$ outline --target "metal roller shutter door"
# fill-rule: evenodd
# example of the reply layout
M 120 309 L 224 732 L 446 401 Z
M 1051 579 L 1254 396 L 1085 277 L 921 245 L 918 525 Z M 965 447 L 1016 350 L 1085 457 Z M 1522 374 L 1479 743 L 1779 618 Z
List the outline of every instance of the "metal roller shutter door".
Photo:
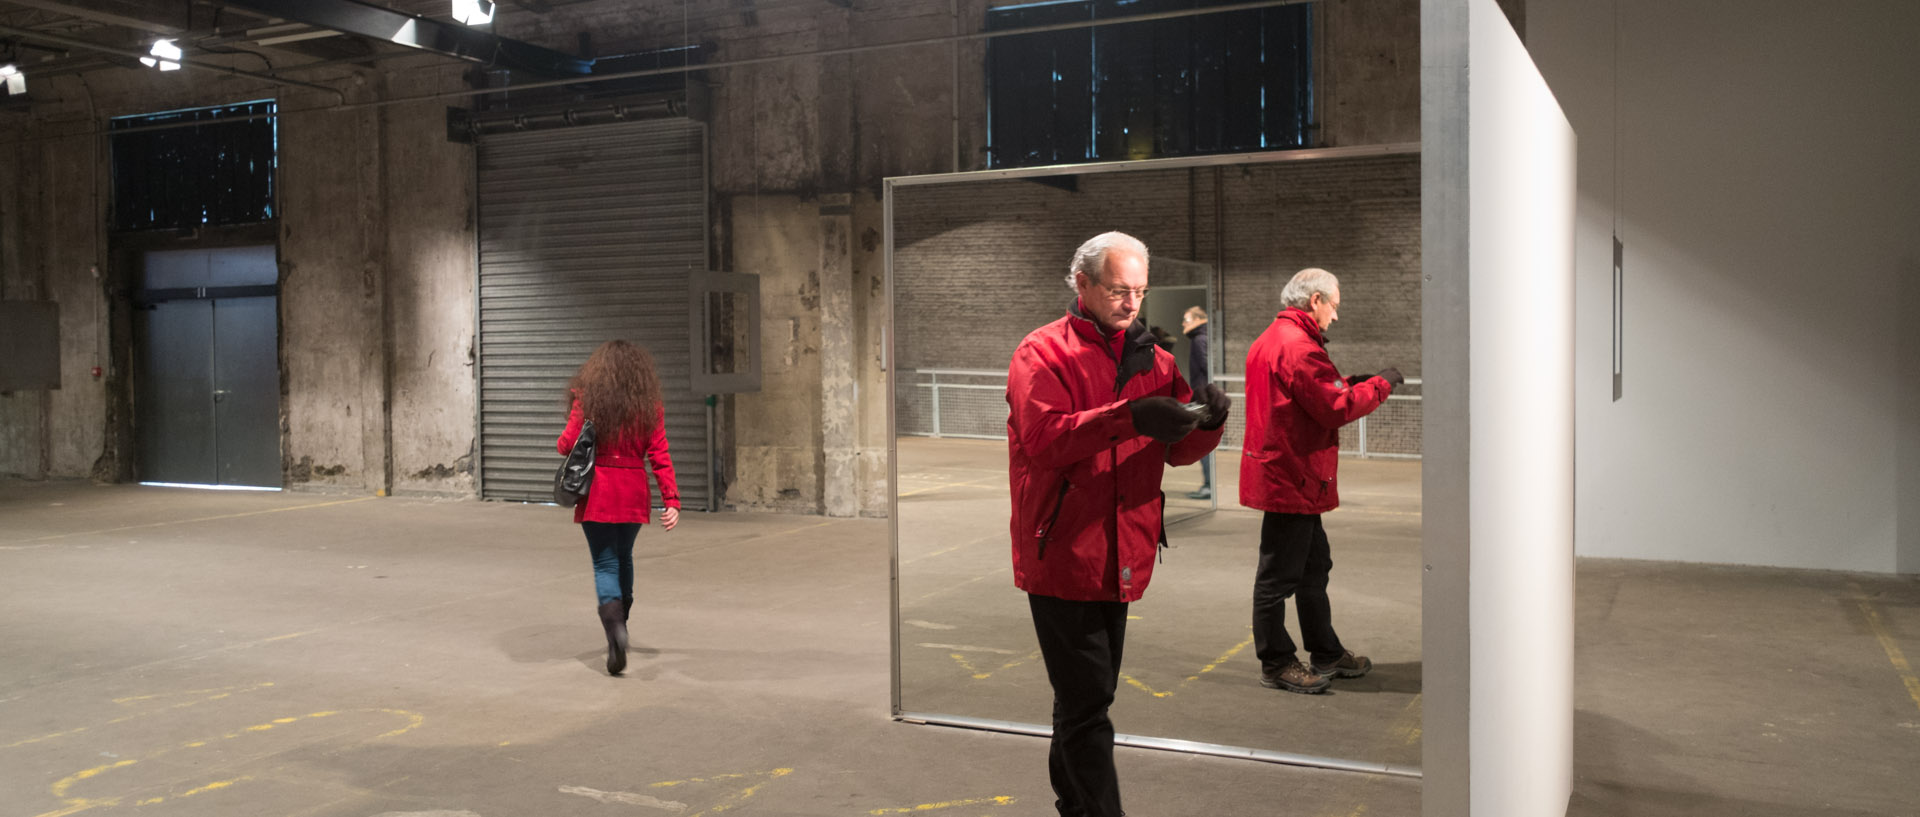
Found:
M 560 461 L 553 444 L 565 424 L 564 388 L 573 373 L 599 343 L 621 337 L 646 347 L 656 359 L 665 395 L 666 429 L 684 507 L 705 509 L 711 491 L 704 396 L 690 392 L 691 344 L 687 301 L 690 276 L 707 269 L 705 132 L 702 124 L 683 120 L 657 120 L 483 136 L 478 144 L 480 441 L 481 493 L 486 498 L 551 501 L 551 476 Z

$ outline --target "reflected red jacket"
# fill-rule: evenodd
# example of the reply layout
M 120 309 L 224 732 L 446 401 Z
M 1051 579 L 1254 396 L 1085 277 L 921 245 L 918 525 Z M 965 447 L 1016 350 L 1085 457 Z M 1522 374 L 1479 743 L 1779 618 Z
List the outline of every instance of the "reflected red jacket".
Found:
M 681 506 L 665 430 L 664 407 L 657 407 L 655 421 L 651 429 L 635 428 L 610 443 L 605 431 L 597 429 L 593 479 L 586 498 L 575 506 L 574 521 L 648 523 L 651 511 L 651 492 L 647 478 L 649 467 L 661 489 L 663 505 L 677 509 Z M 574 400 L 567 427 L 556 443 L 561 454 L 570 452 L 583 427 L 583 416 L 580 403 Z
M 1310 312 L 1291 307 L 1281 312 L 1249 349 L 1246 365 L 1246 426 L 1240 476 L 1240 503 L 1256 510 L 1298 514 L 1322 514 L 1338 507 L 1337 479 L 1339 428 L 1374 411 L 1392 391 L 1386 379 L 1370 378 L 1350 387 L 1334 366 L 1324 348 L 1325 338 Z
M 1222 430 L 1197 430 L 1171 446 L 1136 433 L 1127 402 L 1140 397 L 1165 394 L 1186 403 L 1192 392 L 1179 374 L 1172 356 L 1154 345 L 1143 324 L 1132 324 L 1118 345 L 1075 308 L 1069 315 L 1031 332 L 1016 349 L 1010 364 L 1007 389 L 1012 559 L 1015 585 L 1029 593 L 1077 601 L 1133 601 L 1139 599 L 1149 583 L 1158 545 L 1164 541 L 1161 479 L 1164 466 L 1195 463 L 1218 444 Z

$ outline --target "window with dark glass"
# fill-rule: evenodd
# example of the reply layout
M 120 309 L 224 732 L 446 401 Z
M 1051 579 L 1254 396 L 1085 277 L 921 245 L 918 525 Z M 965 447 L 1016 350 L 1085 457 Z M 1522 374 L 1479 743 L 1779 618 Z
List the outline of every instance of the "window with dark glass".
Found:
M 119 230 L 185 229 L 203 226 L 256 223 L 274 219 L 277 131 L 274 101 L 252 102 L 117 118 L 111 122 L 113 226 Z
M 1312 5 L 1304 4 L 997 37 L 988 44 L 989 167 L 1003 168 L 1299 148 L 1310 146 L 1313 111 L 1311 60 Z M 1001 31 L 1230 4 L 1237 0 L 1056 0 L 989 9 L 986 28 Z

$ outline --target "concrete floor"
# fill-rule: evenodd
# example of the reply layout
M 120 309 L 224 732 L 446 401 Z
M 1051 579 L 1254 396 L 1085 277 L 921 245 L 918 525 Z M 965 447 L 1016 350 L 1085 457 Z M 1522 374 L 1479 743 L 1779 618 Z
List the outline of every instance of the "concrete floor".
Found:
M 642 533 L 634 663 L 626 678 L 605 677 L 584 547 L 565 510 L 493 503 L 212 492 L 60 483 L 0 483 L 0 817 L 118 812 L 144 815 L 844 815 L 927 814 L 990 817 L 1051 814 L 1040 739 L 897 723 L 888 720 L 888 571 L 885 521 L 690 513 L 679 531 Z M 1920 683 L 1905 655 L 1920 659 L 1920 583 L 1911 578 L 1584 560 L 1579 567 L 1575 815 L 1914 815 L 1920 786 Z M 1415 815 L 1418 781 L 1122 748 L 1118 753 L 1128 810 L 1135 815 Z
M 1420 654 L 1419 465 L 1403 461 L 1352 461 L 1345 464 L 1344 507 L 1325 517 L 1336 565 L 1331 590 L 1336 625 L 1348 647 L 1373 659 L 1376 669 L 1363 678 L 1338 682 L 1327 694 L 1304 696 L 1260 687 L 1250 625 L 1252 579 L 1257 562 L 1260 515 L 1237 508 L 1237 456 L 1218 456 L 1222 511 L 1169 526 L 1169 542 L 1142 601 L 1130 605 L 1123 682 L 1112 713 L 1118 730 L 1125 733 L 1334 759 L 1413 772 L 1420 765 Z M 899 441 L 903 703 L 905 710 L 1044 724 L 1050 719 L 1048 688 L 1024 597 L 1012 584 L 1005 518 L 1008 503 L 1004 442 L 905 438 Z M 1169 516 L 1199 481 L 1197 466 L 1168 470 Z M 1289 608 L 1289 630 L 1299 636 Z

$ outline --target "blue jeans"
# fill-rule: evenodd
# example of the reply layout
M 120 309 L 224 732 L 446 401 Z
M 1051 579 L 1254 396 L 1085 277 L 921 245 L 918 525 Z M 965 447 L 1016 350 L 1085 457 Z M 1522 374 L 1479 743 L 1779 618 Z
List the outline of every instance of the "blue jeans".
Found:
M 1212 484 L 1212 479 L 1214 460 L 1214 452 L 1209 452 L 1200 461 L 1201 468 L 1203 476 L 1202 488 L 1210 488 Z
M 636 537 L 641 527 L 641 523 L 605 523 L 588 521 L 580 523 L 589 546 L 594 568 L 595 584 L 599 602 L 619 601 L 632 595 L 633 581 L 633 549 Z

